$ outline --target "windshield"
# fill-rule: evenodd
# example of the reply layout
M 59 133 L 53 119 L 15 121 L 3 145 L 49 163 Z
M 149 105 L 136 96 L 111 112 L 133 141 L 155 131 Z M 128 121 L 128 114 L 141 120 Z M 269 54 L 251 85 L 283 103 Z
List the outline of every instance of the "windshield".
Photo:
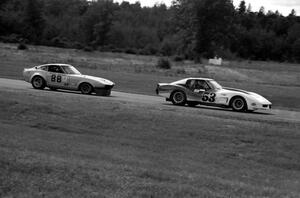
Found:
M 67 74 L 81 74 L 75 67 L 71 66 L 62 66 L 62 67 Z
M 221 89 L 222 89 L 222 86 L 215 81 L 214 80 L 210 80 L 212 81 L 209 81 L 210 85 L 212 85 L 214 89 L 218 89 L 216 90 Z

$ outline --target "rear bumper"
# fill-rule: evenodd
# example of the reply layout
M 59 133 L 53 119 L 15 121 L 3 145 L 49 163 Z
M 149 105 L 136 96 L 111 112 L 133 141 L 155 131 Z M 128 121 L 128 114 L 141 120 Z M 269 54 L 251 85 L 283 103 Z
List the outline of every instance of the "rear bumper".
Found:
M 165 90 L 161 89 L 158 85 L 156 89 L 155 88 L 155 93 L 159 96 L 164 97 L 168 100 L 166 101 L 172 101 L 169 99 L 170 95 L 170 90 Z
M 29 72 L 25 72 L 25 69 L 23 72 L 23 80 L 27 82 L 30 82 L 30 73 Z
M 105 96 L 109 96 L 111 95 L 111 91 L 114 86 L 115 85 L 105 85 L 105 87 L 95 87 L 94 90 L 96 94 L 96 95 Z

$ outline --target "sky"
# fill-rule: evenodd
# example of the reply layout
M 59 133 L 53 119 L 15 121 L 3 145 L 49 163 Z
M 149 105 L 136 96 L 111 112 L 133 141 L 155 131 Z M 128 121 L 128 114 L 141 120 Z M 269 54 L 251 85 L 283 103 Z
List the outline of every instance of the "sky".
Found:
M 263 7 L 264 5 L 265 11 L 271 10 L 275 12 L 277 10 L 282 14 L 285 16 L 289 14 L 289 12 L 290 14 L 292 9 L 295 9 L 298 16 L 300 16 L 300 0 L 245 0 L 247 5 L 247 7 L 250 2 L 252 9 L 252 11 L 258 11 L 262 5 Z M 136 1 L 140 2 L 142 6 L 152 6 L 157 3 L 163 3 L 170 7 L 172 0 L 125 0 L 131 3 L 135 3 Z M 239 4 L 241 0 L 233 0 L 235 6 L 237 7 Z M 116 2 L 121 2 L 124 0 L 113 0 Z

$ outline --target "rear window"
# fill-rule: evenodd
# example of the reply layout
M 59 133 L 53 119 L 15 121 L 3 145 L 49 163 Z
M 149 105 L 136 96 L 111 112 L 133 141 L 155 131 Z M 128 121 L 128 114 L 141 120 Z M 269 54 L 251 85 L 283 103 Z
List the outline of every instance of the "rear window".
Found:
M 42 66 L 38 68 L 41 70 L 48 71 L 48 67 L 46 66 Z
M 171 83 L 172 84 L 178 84 L 185 85 L 187 80 L 189 79 L 181 79 L 183 80 L 179 80 Z
M 56 65 L 49 65 L 51 66 L 47 66 L 49 67 L 48 70 L 49 72 L 58 73 L 64 73 L 64 72 L 60 66 Z

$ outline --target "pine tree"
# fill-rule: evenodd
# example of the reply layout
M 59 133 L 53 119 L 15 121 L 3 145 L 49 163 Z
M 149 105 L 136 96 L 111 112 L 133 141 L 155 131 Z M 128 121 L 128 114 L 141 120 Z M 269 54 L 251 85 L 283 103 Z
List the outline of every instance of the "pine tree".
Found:
M 289 13 L 289 17 L 295 17 L 296 15 L 296 11 L 293 9 L 292 8 L 290 15 Z
M 41 39 L 44 27 L 45 22 L 42 15 L 41 3 L 36 0 L 27 0 L 27 3 L 25 8 L 24 19 L 23 24 L 24 22 L 24 28 L 23 33 L 25 37 L 26 38 L 30 41 L 37 44 L 41 42 Z
M 244 0 L 240 2 L 239 6 L 238 11 L 240 14 L 244 14 L 246 11 L 246 4 Z

